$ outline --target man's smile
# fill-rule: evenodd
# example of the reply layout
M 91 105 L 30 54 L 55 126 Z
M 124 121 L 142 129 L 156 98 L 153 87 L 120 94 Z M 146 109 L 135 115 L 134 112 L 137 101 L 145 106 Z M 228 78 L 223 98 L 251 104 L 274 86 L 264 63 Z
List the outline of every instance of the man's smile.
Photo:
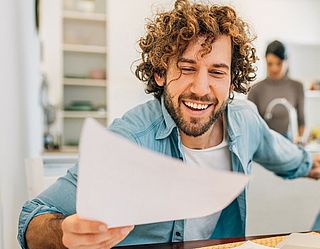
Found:
M 197 102 L 187 101 L 182 101 L 184 105 L 192 110 L 205 110 L 210 106 L 213 104 L 195 103 Z

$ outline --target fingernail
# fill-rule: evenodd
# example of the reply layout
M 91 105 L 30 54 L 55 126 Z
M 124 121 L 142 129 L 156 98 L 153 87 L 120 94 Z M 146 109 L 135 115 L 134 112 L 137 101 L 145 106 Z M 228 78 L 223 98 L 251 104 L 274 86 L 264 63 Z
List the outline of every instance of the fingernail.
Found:
M 104 225 L 100 225 L 99 228 L 99 229 L 101 232 L 105 232 L 107 229 L 108 228 Z

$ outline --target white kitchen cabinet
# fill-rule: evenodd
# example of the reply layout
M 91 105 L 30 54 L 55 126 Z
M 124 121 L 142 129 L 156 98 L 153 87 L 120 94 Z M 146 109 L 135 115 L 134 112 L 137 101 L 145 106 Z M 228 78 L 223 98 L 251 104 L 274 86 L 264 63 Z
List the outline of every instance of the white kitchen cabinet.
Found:
M 49 97 L 50 101 L 55 107 L 57 115 L 54 124 L 50 126 L 50 133 L 58 139 L 61 151 L 77 150 L 81 128 L 85 118 L 90 117 L 97 119 L 103 125 L 107 125 L 107 82 L 106 78 L 107 72 L 106 66 L 107 54 L 107 44 L 106 46 L 107 35 L 106 0 L 55 0 L 57 1 L 44 0 L 41 4 L 41 12 L 40 33 L 42 44 L 42 72 L 47 76 L 49 87 Z

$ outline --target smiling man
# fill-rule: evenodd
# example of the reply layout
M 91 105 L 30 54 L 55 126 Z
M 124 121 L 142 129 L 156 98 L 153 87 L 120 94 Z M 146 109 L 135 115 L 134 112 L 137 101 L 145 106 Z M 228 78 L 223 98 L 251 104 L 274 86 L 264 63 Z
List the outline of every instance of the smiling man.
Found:
M 170 58 L 169 65 L 166 76 L 160 77 L 155 74 L 155 80 L 159 86 L 164 87 L 164 104 L 171 117 L 179 128 L 182 142 L 186 147 L 201 149 L 208 148 L 216 145 L 221 142 L 223 136 L 222 115 L 226 107 L 231 85 L 231 40 L 229 36 L 221 35 L 215 41 L 209 54 L 204 54 L 202 44 L 204 44 L 206 37 L 199 37 L 194 39 L 187 48 L 181 58 Z
M 313 164 L 309 154 L 269 128 L 259 115 L 254 105 L 248 101 L 233 100 L 233 91 L 246 93 L 250 83 L 255 77 L 255 63 L 256 57 L 247 25 L 240 19 L 232 8 L 225 6 L 198 4 L 191 4 L 186 0 L 177 0 L 172 11 L 158 13 L 154 20 L 148 23 L 146 34 L 139 42 L 141 50 L 141 61 L 136 70 L 136 76 L 146 84 L 146 92 L 154 95 L 155 99 L 129 110 L 121 119 L 116 119 L 108 129 L 139 145 L 186 162 L 185 168 L 189 165 L 250 174 L 252 162 L 256 161 L 283 178 L 294 178 L 304 176 L 319 178 L 320 174 L 318 159 Z M 77 165 L 63 177 L 36 198 L 23 206 L 19 222 L 19 240 L 22 248 L 108 248 L 118 245 L 161 243 L 214 238 L 245 236 L 246 212 L 246 191 L 221 212 L 198 218 L 116 228 L 108 228 L 107 224 L 96 221 L 84 220 L 77 215 L 75 205 L 77 181 Z M 148 198 L 140 201 L 147 202 Z

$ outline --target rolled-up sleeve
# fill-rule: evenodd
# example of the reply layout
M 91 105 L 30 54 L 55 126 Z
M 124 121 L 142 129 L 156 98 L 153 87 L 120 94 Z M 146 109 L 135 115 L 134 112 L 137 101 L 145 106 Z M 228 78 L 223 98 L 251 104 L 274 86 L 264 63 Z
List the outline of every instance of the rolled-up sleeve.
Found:
M 25 236 L 26 230 L 32 218 L 33 218 L 39 215 L 47 213 L 61 213 L 59 210 L 54 207 L 47 206 L 45 203 L 38 199 L 34 199 L 34 200 L 26 202 L 24 205 L 20 214 L 19 220 L 18 233 L 18 239 L 20 244 L 23 249 L 27 249 L 27 247 L 25 241 Z
M 76 196 L 77 176 L 78 166 L 76 165 L 68 170 L 67 174 L 59 179 L 51 186 L 34 199 L 25 203 L 23 207 L 19 217 L 18 232 L 18 239 L 20 244 L 23 249 L 27 249 L 25 238 L 25 234 L 28 226 L 31 220 L 35 217 L 42 214 L 51 213 L 57 213 L 62 214 L 66 216 L 76 213 Z

